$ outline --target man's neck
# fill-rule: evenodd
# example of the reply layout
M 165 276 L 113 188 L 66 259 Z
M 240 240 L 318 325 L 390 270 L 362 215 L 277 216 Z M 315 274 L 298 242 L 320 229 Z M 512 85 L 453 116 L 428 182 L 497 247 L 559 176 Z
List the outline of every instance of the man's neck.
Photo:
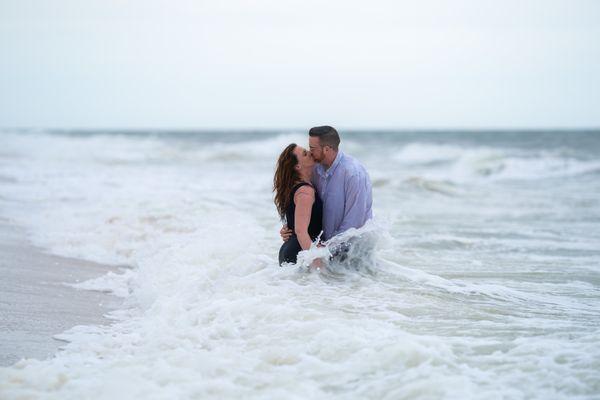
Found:
M 327 160 L 323 160 L 323 162 L 321 163 L 325 169 L 326 170 L 327 170 L 332 166 L 335 161 L 336 157 L 337 159 L 338 152 L 336 151 L 337 152 L 333 153 L 331 158 Z

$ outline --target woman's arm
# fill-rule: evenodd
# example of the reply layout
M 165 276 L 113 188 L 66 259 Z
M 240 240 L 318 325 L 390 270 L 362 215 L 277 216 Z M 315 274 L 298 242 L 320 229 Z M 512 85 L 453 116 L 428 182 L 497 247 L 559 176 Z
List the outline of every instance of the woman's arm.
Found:
M 313 188 L 307 185 L 305 185 L 298 189 L 294 195 L 295 211 L 295 233 L 298 239 L 299 243 L 303 250 L 306 250 L 310 248 L 312 242 L 308 232 L 308 228 L 310 221 L 312 211 L 312 207 L 315 200 L 315 192 Z

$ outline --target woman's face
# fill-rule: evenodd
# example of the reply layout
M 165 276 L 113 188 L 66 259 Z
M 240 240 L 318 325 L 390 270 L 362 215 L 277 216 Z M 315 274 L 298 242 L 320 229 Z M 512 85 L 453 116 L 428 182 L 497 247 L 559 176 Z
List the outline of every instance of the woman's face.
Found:
M 310 152 L 300 146 L 296 146 L 293 152 L 296 157 L 298 161 L 298 165 L 299 169 L 310 168 L 314 166 L 315 162 Z

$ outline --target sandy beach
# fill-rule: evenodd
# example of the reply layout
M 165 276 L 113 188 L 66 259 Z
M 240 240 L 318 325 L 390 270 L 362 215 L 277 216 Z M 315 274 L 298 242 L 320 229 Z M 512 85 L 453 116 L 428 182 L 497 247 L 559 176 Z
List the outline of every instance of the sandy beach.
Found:
M 56 353 L 63 342 L 52 337 L 76 325 L 103 324 L 110 323 L 105 314 L 118 306 L 120 301 L 117 297 L 101 292 L 75 289 L 66 284 L 80 282 L 100 276 L 116 268 L 91 262 L 51 255 L 30 244 L 24 231 L 6 219 L 0 218 L 0 306 L 0 366 L 8 366 L 23 358 L 45 359 Z

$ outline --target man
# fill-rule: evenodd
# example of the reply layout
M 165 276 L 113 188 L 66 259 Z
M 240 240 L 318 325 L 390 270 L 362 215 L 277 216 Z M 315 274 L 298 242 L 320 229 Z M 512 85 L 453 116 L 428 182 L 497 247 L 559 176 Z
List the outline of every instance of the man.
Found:
M 372 216 L 372 189 L 369 176 L 364 166 L 355 159 L 339 150 L 340 139 L 337 131 L 331 126 L 312 127 L 309 132 L 309 148 L 313 157 L 317 163 L 314 168 L 313 183 L 323 203 L 323 233 L 320 240 L 325 241 L 351 228 L 361 228 Z M 279 233 L 286 242 L 292 233 L 285 224 Z

